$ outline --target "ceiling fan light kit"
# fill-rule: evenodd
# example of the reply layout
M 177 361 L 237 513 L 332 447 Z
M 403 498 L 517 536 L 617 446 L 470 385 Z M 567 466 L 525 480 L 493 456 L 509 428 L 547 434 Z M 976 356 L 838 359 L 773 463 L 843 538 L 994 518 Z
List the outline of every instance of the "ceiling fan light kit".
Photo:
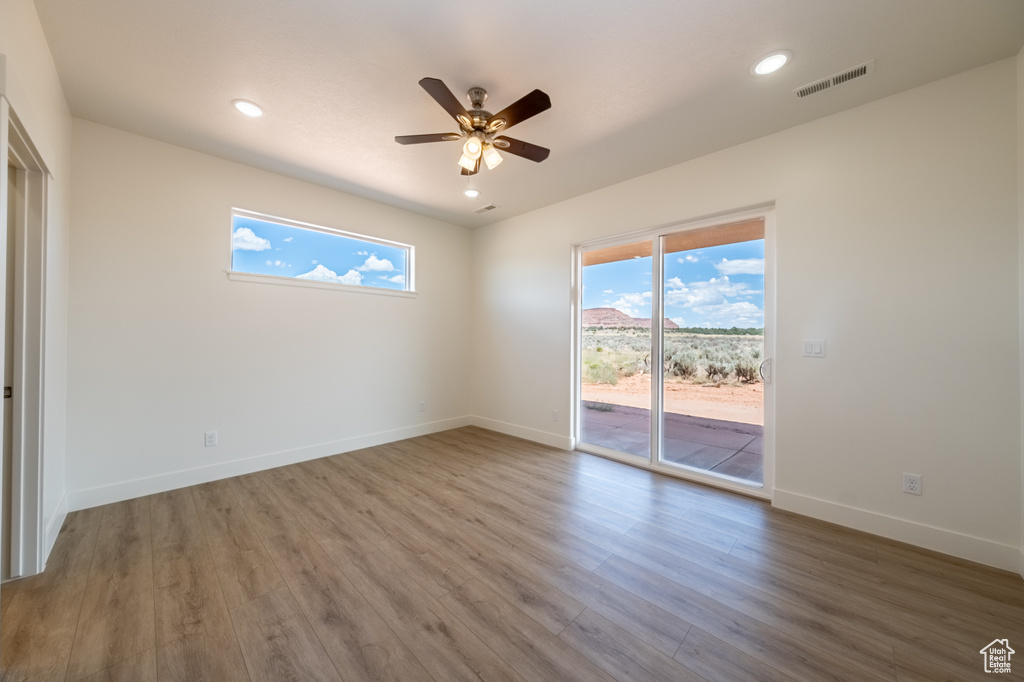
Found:
M 454 119 L 459 124 L 460 132 L 396 136 L 395 141 L 404 145 L 446 141 L 465 140 L 458 165 L 462 167 L 461 174 L 469 176 L 479 172 L 481 159 L 490 171 L 497 167 L 504 159 L 496 150 L 500 149 L 535 162 L 542 162 L 550 153 L 549 149 L 503 136 L 497 136 L 498 132 L 543 112 L 551 107 L 550 98 L 543 91 L 535 90 L 494 115 L 482 108 L 488 97 L 486 90 L 479 87 L 470 88 L 467 95 L 472 108 L 467 111 L 450 90 L 441 80 L 427 77 L 418 82 Z

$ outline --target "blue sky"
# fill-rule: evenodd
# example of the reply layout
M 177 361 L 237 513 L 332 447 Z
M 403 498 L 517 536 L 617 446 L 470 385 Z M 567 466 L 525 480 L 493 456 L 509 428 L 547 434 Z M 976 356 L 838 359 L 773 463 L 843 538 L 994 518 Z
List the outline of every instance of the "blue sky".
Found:
M 264 221 L 235 214 L 232 225 L 232 270 L 241 272 L 282 276 L 318 281 L 406 290 L 406 253 L 404 249 L 323 232 Z
M 747 328 L 764 326 L 764 240 L 750 241 L 669 254 L 665 255 L 665 316 L 683 327 Z M 583 273 L 583 308 L 614 307 L 633 317 L 649 318 L 651 314 L 651 257 L 587 266 Z

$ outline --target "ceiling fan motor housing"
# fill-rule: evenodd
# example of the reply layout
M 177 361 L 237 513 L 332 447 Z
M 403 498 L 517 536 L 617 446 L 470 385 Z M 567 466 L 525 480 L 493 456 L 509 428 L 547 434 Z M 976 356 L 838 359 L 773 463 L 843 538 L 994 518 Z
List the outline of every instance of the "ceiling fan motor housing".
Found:
M 482 109 L 482 108 L 488 97 L 486 90 L 480 87 L 473 87 L 468 90 L 468 97 L 471 103 L 472 108 L 476 110 Z

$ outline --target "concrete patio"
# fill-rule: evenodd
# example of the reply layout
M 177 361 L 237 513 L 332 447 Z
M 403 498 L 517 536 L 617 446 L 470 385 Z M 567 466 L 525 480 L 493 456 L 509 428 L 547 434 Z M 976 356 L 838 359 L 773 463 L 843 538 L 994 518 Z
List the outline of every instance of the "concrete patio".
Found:
M 759 425 L 725 421 L 671 413 L 664 413 L 662 460 L 716 474 L 732 477 L 758 485 L 763 484 L 763 427 Z M 582 442 L 588 443 L 648 458 L 650 451 L 650 410 L 640 408 L 584 401 L 582 413 Z

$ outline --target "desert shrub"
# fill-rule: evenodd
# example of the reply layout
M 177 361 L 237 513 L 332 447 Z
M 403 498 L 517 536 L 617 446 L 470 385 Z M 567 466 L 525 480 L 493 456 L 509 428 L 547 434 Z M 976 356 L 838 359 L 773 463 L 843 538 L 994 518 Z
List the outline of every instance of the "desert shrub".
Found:
M 734 370 L 737 378 L 744 383 L 754 383 L 758 381 L 758 367 L 751 363 L 742 360 L 736 363 Z
M 697 383 L 715 382 L 730 379 L 743 383 L 755 383 L 761 381 L 756 369 L 763 356 L 763 336 L 749 333 L 727 333 L 735 330 L 706 330 L 692 333 L 688 330 L 665 330 L 663 364 L 666 376 Z M 584 381 L 588 383 L 611 383 L 611 373 L 615 374 L 618 379 L 650 371 L 651 334 L 649 330 L 634 328 L 591 328 L 584 331 L 581 341 L 584 352 Z
M 705 368 L 705 372 L 709 381 L 718 381 L 728 376 L 728 369 L 723 365 L 713 362 L 709 362 Z
M 695 353 L 691 350 L 678 350 L 669 356 L 666 365 L 666 373 L 688 379 L 692 378 L 696 375 L 698 368 L 698 359 Z
M 618 383 L 619 373 L 618 369 L 611 363 L 604 360 L 586 362 L 584 366 L 584 375 L 583 379 L 585 383 L 606 384 L 615 385 Z

